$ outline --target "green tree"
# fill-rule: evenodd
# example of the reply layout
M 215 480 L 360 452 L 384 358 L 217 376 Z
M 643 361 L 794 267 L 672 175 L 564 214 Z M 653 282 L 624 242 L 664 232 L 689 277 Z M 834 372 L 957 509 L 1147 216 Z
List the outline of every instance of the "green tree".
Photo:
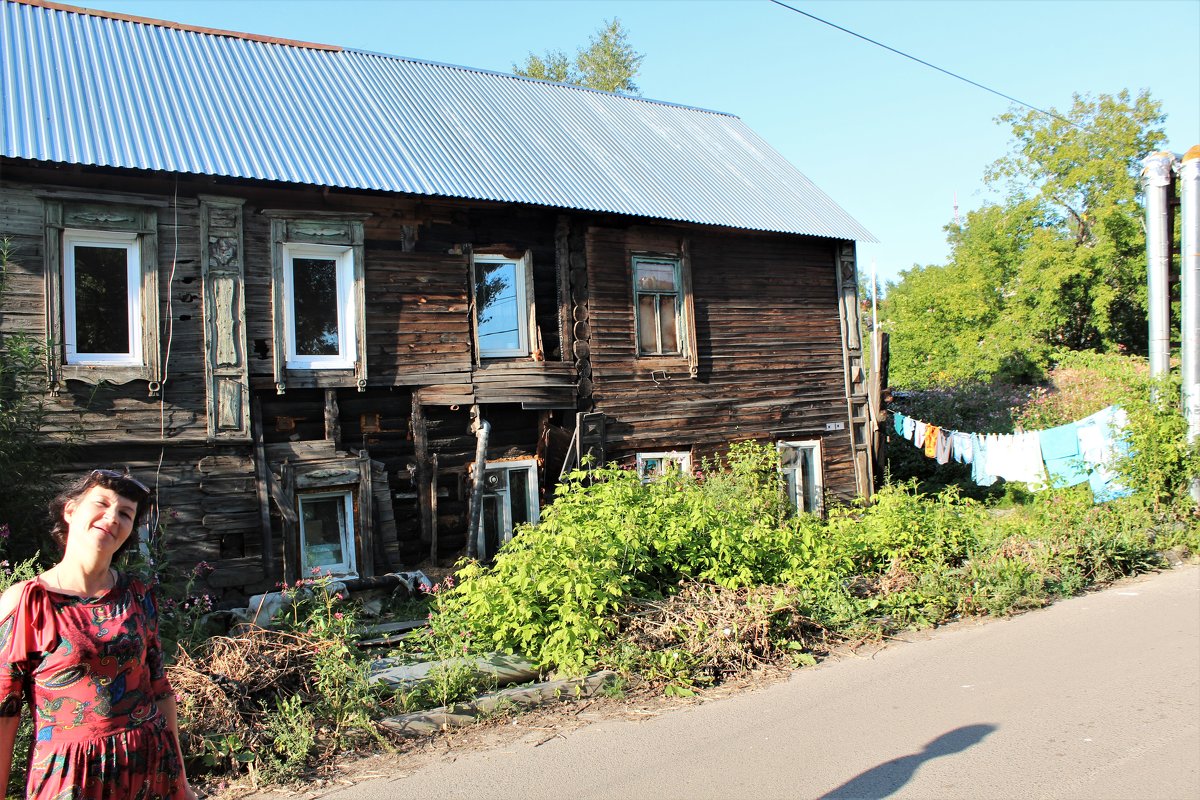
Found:
M 514 73 L 522 76 L 573 84 L 599 90 L 634 95 L 641 94 L 635 80 L 644 56 L 634 50 L 619 19 L 614 18 L 606 23 L 590 39 L 587 46 L 578 49 L 572 61 L 563 50 L 548 50 L 541 57 L 531 52 L 523 65 L 513 64 Z
M 1124 91 L 1092 99 L 1075 95 L 1071 109 L 1055 116 L 1011 110 L 996 120 L 1012 128 L 1012 149 L 988 168 L 985 181 L 1005 194 L 1004 200 L 969 213 L 964 223 L 946 227 L 952 255 L 948 264 L 911 269 L 890 289 L 883 313 L 892 336 L 891 378 L 895 385 L 915 388 L 972 380 L 1038 378 L 1057 350 L 1146 350 L 1145 248 L 1138 175 L 1142 158 L 1164 142 L 1162 107 L 1144 91 L 1135 98 Z
M 6 554 L 26 559 L 36 550 L 45 533 L 44 517 L 48 501 L 54 490 L 52 479 L 54 471 L 66 454 L 69 444 L 56 444 L 43 438 L 42 431 L 48 418 L 45 396 L 46 380 L 46 349 L 43 341 L 26 332 L 0 332 L 0 474 L 4 475 L 7 490 L 0 494 L 0 539 L 11 537 L 12 546 Z M 9 239 L 3 237 L 0 241 L 0 296 L 4 291 L 9 270 L 13 268 L 13 249 Z

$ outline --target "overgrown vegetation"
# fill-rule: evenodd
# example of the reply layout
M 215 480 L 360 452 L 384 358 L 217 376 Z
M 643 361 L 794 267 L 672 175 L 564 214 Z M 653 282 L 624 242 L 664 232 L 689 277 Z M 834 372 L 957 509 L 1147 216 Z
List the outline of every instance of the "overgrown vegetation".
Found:
M 16 330 L 11 325 L 0 325 L 0 474 L 5 475 L 5 491 L 0 494 L 0 524 L 6 525 L 12 536 L 12 552 L 15 557 L 27 558 L 39 550 L 39 543 L 46 544 L 45 509 L 56 488 L 51 479 L 56 467 L 63 462 L 68 445 L 49 441 L 41 434 L 48 417 L 45 398 L 47 353 L 44 341 L 28 333 Z M 13 247 L 9 238 L 0 238 L 0 298 L 8 291 L 11 272 L 17 268 Z
M 284 588 L 286 604 L 270 629 L 249 625 L 231 635 L 182 640 L 168 674 L 179 696 L 185 755 L 192 763 L 218 773 L 247 771 L 257 780 L 274 784 L 296 780 L 316 765 L 328 763 L 336 753 L 368 747 L 388 746 L 374 721 L 399 707 L 398 699 L 368 681 L 369 661 L 355 646 L 356 612 L 329 576 L 318 576 Z

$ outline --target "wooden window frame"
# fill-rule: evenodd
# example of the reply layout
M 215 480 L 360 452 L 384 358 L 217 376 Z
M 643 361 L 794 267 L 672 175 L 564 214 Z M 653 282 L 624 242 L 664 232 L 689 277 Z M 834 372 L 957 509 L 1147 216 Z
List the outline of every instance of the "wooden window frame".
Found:
M 533 276 L 532 253 L 527 250 L 518 258 L 500 253 L 472 250 L 470 256 L 471 273 L 470 277 L 472 318 L 477 362 L 485 359 L 526 358 L 531 356 L 540 345 L 536 322 L 535 294 Z M 516 280 L 519 345 L 517 349 L 493 350 L 484 350 L 480 331 L 478 301 L 478 266 L 482 263 L 513 263 L 520 274 Z
M 670 258 L 638 255 L 632 258 L 634 296 L 635 334 L 638 356 L 662 357 L 681 356 L 686 355 L 687 343 L 683 328 L 683 291 L 680 260 L 674 257 Z M 674 297 L 674 309 L 677 350 L 663 351 L 662 339 L 661 303 L 655 302 L 655 327 L 657 350 L 644 350 L 641 339 L 642 316 L 640 299 L 644 296 L 651 296 L 658 298 L 669 296 Z M 642 264 L 671 266 L 675 287 L 673 291 L 642 291 L 637 287 L 638 269 Z
M 105 382 L 119 385 L 144 379 L 152 396 L 161 390 L 161 367 L 157 208 L 104 195 L 95 197 L 43 197 L 45 219 L 46 333 L 50 354 L 46 362 L 51 393 L 58 394 L 69 379 L 95 385 Z M 74 291 L 69 273 L 74 265 L 74 247 L 88 242 L 127 245 L 129 274 L 130 351 L 123 357 L 107 358 L 100 354 L 78 354 L 67 340 L 69 330 L 73 329 Z
M 634 351 L 638 359 L 656 364 L 663 362 L 685 362 L 691 379 L 699 376 L 698 340 L 696 330 L 696 317 L 689 241 L 685 239 L 680 242 L 679 253 L 638 252 L 630 254 L 630 282 L 632 291 Z M 671 352 L 645 352 L 641 346 L 640 327 L 641 317 L 639 295 L 667 293 L 640 293 L 637 284 L 637 265 L 643 262 L 671 263 L 675 270 L 677 287 L 676 326 L 679 350 Z M 658 337 L 661 341 L 661 325 L 658 325 Z
M 364 221 L 367 215 L 335 212 L 298 212 L 267 209 L 262 213 L 271 218 L 271 237 L 274 376 L 277 394 L 284 394 L 289 387 L 318 388 L 335 388 L 355 385 L 360 392 L 367 388 L 367 370 Z M 316 252 L 321 248 L 324 253 L 343 251 L 349 263 L 347 270 L 352 279 L 345 287 L 346 342 L 349 346 L 349 358 L 340 354 L 337 361 L 323 363 L 309 359 L 294 359 L 294 336 L 289 334 L 291 253 L 307 251 Z M 339 301 L 343 298 L 342 265 L 339 261 Z
M 797 513 L 810 513 L 820 516 L 824 515 L 824 486 L 822 444 L 820 439 L 796 441 L 777 441 L 777 450 L 780 456 L 780 472 L 788 492 L 789 503 Z M 784 466 L 782 457 L 785 449 L 800 451 L 808 451 L 811 455 L 813 481 L 811 487 L 804 487 L 804 497 L 800 498 L 801 488 L 799 479 L 789 481 L 788 472 L 803 473 L 803 468 L 798 470 Z
M 352 487 L 332 490 L 309 492 L 298 494 L 296 499 L 297 511 L 301 576 L 308 576 L 314 567 L 319 568 L 321 572 L 340 577 L 358 577 L 359 573 L 356 550 L 357 546 L 355 503 L 356 490 Z M 305 533 L 304 506 L 307 500 L 341 499 L 344 514 L 343 527 L 339 532 L 340 544 L 346 560 L 334 565 L 318 565 L 310 564 L 308 558 L 308 549 Z
M 691 472 L 691 451 L 657 451 L 637 452 L 636 457 L 636 472 L 644 483 L 667 474 L 664 470 L 650 474 L 645 473 L 646 462 L 655 459 L 665 462 L 677 462 L 680 474 L 686 474 Z

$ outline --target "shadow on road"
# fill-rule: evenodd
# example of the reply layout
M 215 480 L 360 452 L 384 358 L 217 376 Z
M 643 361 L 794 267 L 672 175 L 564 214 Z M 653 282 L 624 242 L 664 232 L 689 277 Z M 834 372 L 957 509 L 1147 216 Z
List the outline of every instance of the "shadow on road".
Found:
M 960 752 L 981 742 L 987 735 L 996 730 L 996 726 L 988 724 L 961 726 L 930 741 L 920 752 L 896 758 L 878 765 L 856 776 L 840 786 L 821 796 L 818 800 L 874 800 L 888 797 L 905 785 L 924 762 L 943 756 Z

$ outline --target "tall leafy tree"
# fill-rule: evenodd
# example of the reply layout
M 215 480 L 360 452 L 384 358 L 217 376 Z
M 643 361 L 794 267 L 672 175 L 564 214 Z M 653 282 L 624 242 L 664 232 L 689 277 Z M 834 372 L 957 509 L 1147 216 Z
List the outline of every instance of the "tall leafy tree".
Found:
M 1144 351 L 1146 344 L 1145 248 L 1139 178 L 1141 159 L 1164 143 L 1162 106 L 1145 92 L 1134 97 L 1126 91 L 1092 98 L 1075 95 L 1071 108 L 1054 116 L 1012 109 L 997 119 L 1012 128 L 1011 151 L 989 167 L 984 179 L 1005 198 L 968 214 L 964 224 L 947 226 L 952 255 L 948 264 L 907 271 L 889 293 L 885 315 L 892 333 L 892 375 L 895 385 L 915 386 L 998 377 L 1025 379 L 1037 377 L 1058 349 Z
M 644 55 L 637 52 L 629 42 L 627 32 L 617 17 L 605 23 L 591 38 L 586 46 L 577 49 L 574 59 L 569 58 L 563 50 L 549 50 L 540 56 L 530 52 L 523 65 L 513 64 L 514 73 L 522 76 L 573 84 L 604 91 L 636 95 L 641 93 L 635 82 Z

